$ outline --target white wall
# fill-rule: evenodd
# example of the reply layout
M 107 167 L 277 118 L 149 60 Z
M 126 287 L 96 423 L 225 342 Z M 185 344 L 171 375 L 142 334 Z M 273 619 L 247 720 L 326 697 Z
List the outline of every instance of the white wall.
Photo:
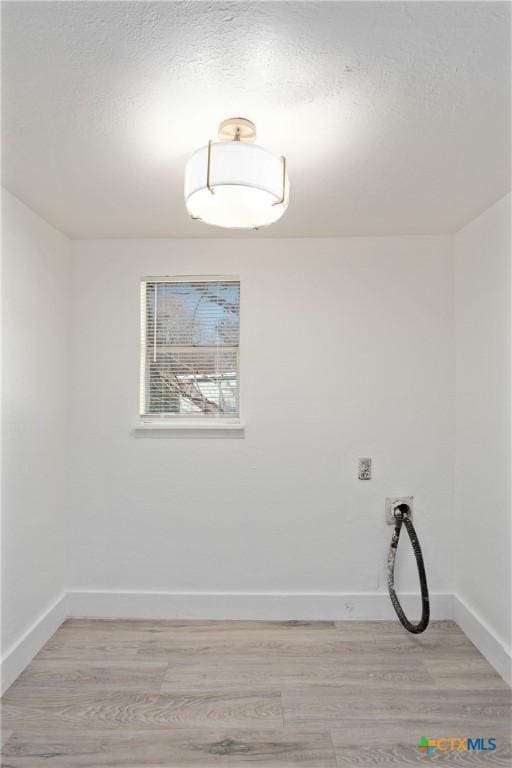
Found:
M 75 601 L 75 612 L 100 609 L 108 615 L 111 592 L 183 592 L 183 611 L 194 593 L 256 594 L 262 598 L 258 610 L 265 614 L 268 594 L 318 595 L 313 599 L 324 611 L 321 594 L 381 595 L 386 607 L 385 560 L 391 530 L 383 524 L 384 496 L 413 494 L 432 593 L 457 593 L 458 618 L 478 644 L 483 632 L 499 645 L 478 645 L 507 677 L 496 650 L 510 645 L 510 197 L 499 202 L 451 239 L 447 237 L 352 238 L 346 239 L 79 241 L 71 243 L 8 193 L 3 194 L 3 655 L 24 645 L 7 674 L 12 679 L 66 612 L 64 604 L 34 633 L 27 632 L 66 590 L 84 590 L 86 597 Z M 168 438 L 139 440 L 130 433 L 137 420 L 139 373 L 139 278 L 145 275 L 239 273 L 242 283 L 242 408 L 247 427 L 245 439 Z M 407 548 L 408 561 L 399 563 L 400 589 L 417 591 L 416 574 Z M 367 483 L 356 480 L 357 457 L 368 455 L 374 459 L 374 479 Z M 247 599 L 218 598 L 219 612 L 245 610 Z M 105 601 L 87 603 L 87 594 L 105 590 Z M 358 605 L 339 605 L 341 615 L 357 615 Z M 67 497 L 68 446 L 71 452 L 71 497 Z M 452 528 L 452 494 L 458 531 Z M 456 394 L 454 389 L 455 331 L 456 327 Z M 200 610 L 211 611 L 212 602 L 205 600 Z M 454 329 L 453 264 L 456 284 Z M 452 477 L 456 446 L 456 483 Z
M 70 272 L 69 241 L 6 191 L 2 194 L 2 340 L 3 344 L 2 413 L 2 650 L 4 660 L 30 628 L 62 595 L 65 585 L 66 531 L 67 513 L 68 323 Z
M 446 237 L 373 238 L 278 240 L 124 240 L 73 242 L 72 426 L 73 438 L 73 572 L 69 586 L 81 590 L 253 592 L 386 592 L 385 561 L 391 530 L 383 524 L 385 495 L 414 494 L 418 528 L 425 552 L 431 591 L 451 592 L 451 548 L 448 531 L 452 500 L 453 436 L 453 308 L 450 239 Z M 137 439 L 130 434 L 137 420 L 139 381 L 139 280 L 143 275 L 216 274 L 241 274 L 241 346 L 242 408 L 247 427 L 245 439 Z M 375 478 L 368 483 L 356 480 L 357 457 L 373 456 Z M 402 564 L 401 588 L 417 591 L 417 577 L 411 563 Z
M 490 630 L 498 641 L 511 650 L 511 596 L 510 407 L 511 391 L 510 368 L 511 321 L 510 314 L 510 203 L 509 195 L 485 211 L 455 236 L 456 340 L 456 461 L 454 550 L 457 554 L 455 591 L 464 603 Z

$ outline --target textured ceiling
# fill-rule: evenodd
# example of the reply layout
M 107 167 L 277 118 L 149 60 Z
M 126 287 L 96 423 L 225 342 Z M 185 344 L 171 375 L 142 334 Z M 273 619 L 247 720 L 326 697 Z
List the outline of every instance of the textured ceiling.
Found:
M 227 232 L 188 220 L 183 201 L 183 169 L 189 153 L 215 135 L 218 123 L 225 117 L 242 114 L 257 122 L 259 143 L 287 156 L 292 190 L 289 210 L 279 223 L 250 237 L 454 232 L 509 189 L 509 75 L 510 5 L 505 2 L 315 2 L 15 2 L 3 2 L 3 173 L 5 186 L 53 224 L 74 238 L 122 237 L 225 236 Z

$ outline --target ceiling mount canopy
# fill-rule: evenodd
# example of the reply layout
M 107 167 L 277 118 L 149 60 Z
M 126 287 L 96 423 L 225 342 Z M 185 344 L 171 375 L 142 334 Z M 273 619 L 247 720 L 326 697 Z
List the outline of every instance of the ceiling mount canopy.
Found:
M 224 120 L 219 127 L 219 141 L 211 141 L 192 155 L 187 164 L 185 172 L 185 199 L 187 210 L 193 219 L 220 227 L 246 229 L 268 226 L 281 218 L 288 205 L 289 185 L 285 158 L 277 155 L 254 143 L 256 136 L 256 127 L 249 119 L 237 117 Z
M 219 139 L 224 140 L 230 140 L 252 142 L 256 139 L 256 127 L 254 123 L 246 118 L 237 117 L 235 118 L 229 118 L 221 122 L 219 126 L 218 133 Z

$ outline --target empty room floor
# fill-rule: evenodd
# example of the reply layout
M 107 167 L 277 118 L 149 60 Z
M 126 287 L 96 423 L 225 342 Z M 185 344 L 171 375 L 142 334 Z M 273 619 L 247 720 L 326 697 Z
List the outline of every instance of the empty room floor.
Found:
M 408 635 L 397 622 L 136 621 L 67 620 L 3 697 L 3 768 L 135 766 L 236 766 L 255 763 L 266 767 L 298 765 L 304 767 L 407 765 L 429 761 L 451 765 L 511 765 L 510 734 L 512 692 L 453 621 L 434 622 L 423 636 Z M 449 752 L 426 755 L 415 747 L 422 736 L 496 737 L 497 751 Z

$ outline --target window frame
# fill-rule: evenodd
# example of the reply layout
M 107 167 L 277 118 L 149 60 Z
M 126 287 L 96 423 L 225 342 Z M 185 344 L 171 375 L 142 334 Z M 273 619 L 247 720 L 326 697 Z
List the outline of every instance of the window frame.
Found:
M 215 436 L 244 437 L 245 426 L 241 418 L 241 385 L 240 370 L 241 310 L 239 304 L 239 333 L 237 361 L 237 384 L 238 414 L 234 416 L 220 416 L 199 414 L 192 416 L 153 415 L 144 413 L 146 394 L 146 357 L 147 343 L 146 339 L 147 329 L 146 286 L 148 282 L 176 283 L 183 282 L 238 282 L 241 302 L 241 281 L 239 275 L 216 274 L 206 275 L 197 275 L 142 276 L 139 280 L 139 306 L 140 310 L 139 347 L 139 415 L 138 422 L 133 431 L 136 436 L 145 436 L 164 437 L 175 432 L 181 436 L 188 432 L 195 433 L 199 436 Z

